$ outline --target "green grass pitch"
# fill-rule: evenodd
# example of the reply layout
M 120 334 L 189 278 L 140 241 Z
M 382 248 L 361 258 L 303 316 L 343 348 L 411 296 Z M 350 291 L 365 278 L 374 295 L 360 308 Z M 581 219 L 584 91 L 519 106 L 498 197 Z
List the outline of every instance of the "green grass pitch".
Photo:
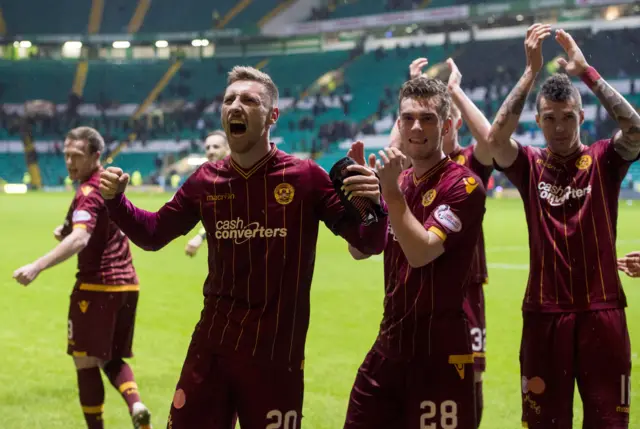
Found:
M 66 346 L 68 297 L 74 280 L 75 260 L 44 272 L 26 289 L 11 279 L 13 269 L 33 260 L 54 246 L 53 228 L 62 222 L 71 198 L 71 194 L 28 194 L 24 195 L 0 195 L 0 240 L 2 244 L 0 262 L 0 427 L 4 429 L 64 429 L 85 427 L 78 402 L 76 380 L 71 359 L 65 354 Z M 323 227 L 320 235 L 312 294 L 312 316 L 306 351 L 304 427 L 314 429 L 334 429 L 342 427 L 349 393 L 357 368 L 374 340 L 381 316 L 383 293 L 381 260 L 351 261 L 342 240 L 333 236 Z M 142 285 L 134 344 L 136 355 L 132 362 L 143 400 L 153 412 L 155 428 L 165 427 L 170 403 L 190 337 L 202 306 L 202 284 L 206 274 L 206 249 L 193 259 L 186 257 L 183 250 L 188 238 L 183 236 L 158 253 L 147 253 L 133 247 L 134 260 Z M 488 371 L 485 375 L 485 405 L 483 428 L 520 428 L 520 382 L 518 359 L 521 323 L 520 307 L 527 277 L 528 250 L 526 227 L 520 200 L 489 200 L 484 224 L 488 254 L 490 282 L 486 289 L 488 327 L 487 342 Z M 623 252 L 640 249 L 640 202 L 630 205 L 623 201 L 620 205 L 618 251 Z M 639 371 L 640 320 L 637 309 L 640 304 L 640 281 L 623 278 L 629 302 L 628 320 L 631 332 L 634 374 Z M 106 381 L 105 423 L 108 428 L 131 428 L 124 402 Z M 137 205 L 150 209 L 157 209 L 170 196 L 133 194 L 131 198 Z M 640 402 L 639 376 L 633 375 L 632 404 Z M 575 428 L 581 427 L 581 407 L 576 393 Z M 630 427 L 640 427 L 640 416 L 632 409 Z

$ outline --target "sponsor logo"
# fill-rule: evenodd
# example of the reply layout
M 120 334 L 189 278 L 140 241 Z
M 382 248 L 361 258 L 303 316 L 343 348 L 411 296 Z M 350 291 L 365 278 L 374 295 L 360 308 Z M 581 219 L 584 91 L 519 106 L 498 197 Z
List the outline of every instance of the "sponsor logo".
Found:
M 544 161 L 540 159 L 536 159 L 536 162 L 537 164 L 542 166 L 547 169 L 554 170 L 560 170 L 560 169 L 551 164 L 547 163 Z
M 89 306 L 89 302 L 85 300 L 81 300 L 83 301 L 78 302 L 79 307 L 82 313 L 86 313 L 86 310 L 87 312 Z
M 589 168 L 592 164 L 593 161 L 591 156 L 589 155 L 582 155 L 576 162 L 576 167 L 580 170 L 585 170 Z
M 287 228 L 266 228 L 258 222 L 254 222 L 246 224 L 244 220 L 238 217 L 236 220 L 221 220 L 216 222 L 214 236 L 217 239 L 225 240 L 230 239 L 234 240 L 235 244 L 241 244 L 253 238 L 285 238 L 287 235 Z
M 546 384 L 543 379 L 537 376 L 533 377 L 530 380 L 523 376 L 522 379 L 522 391 L 525 395 L 530 392 L 539 395 L 545 392 Z
M 477 188 L 478 184 L 477 180 L 473 177 L 469 177 L 467 178 L 463 178 L 463 181 L 465 185 L 465 189 L 468 195 L 469 194 L 470 194 Z
M 442 226 L 447 230 L 453 232 L 460 232 L 462 228 L 462 223 L 458 216 L 454 213 L 448 205 L 443 204 L 437 207 L 435 211 L 434 216 L 438 223 Z
M 235 194 L 231 193 L 226 193 L 222 194 L 206 195 L 206 201 L 216 201 L 231 200 L 235 199 Z
M 562 187 L 563 186 L 554 185 L 544 182 L 540 182 L 538 185 L 539 195 L 541 199 L 548 201 L 551 206 L 560 206 L 570 199 L 578 199 L 584 197 L 591 192 L 591 187 L 590 185 L 582 189 L 577 189 L 570 186 Z
M 460 154 L 454 159 L 454 163 L 455 162 L 460 165 L 465 165 L 466 163 L 466 159 L 464 155 Z
M 448 363 L 453 365 L 457 372 L 461 380 L 464 380 L 465 376 L 465 364 L 473 364 L 474 360 L 472 354 L 467 354 L 465 355 L 449 355 Z
M 78 222 L 84 222 L 89 221 L 92 217 L 90 213 L 84 210 L 75 210 L 73 213 L 72 217 L 72 221 L 73 223 Z
M 531 399 L 530 395 L 526 394 L 523 400 L 526 405 L 538 415 L 542 414 L 541 413 L 541 406 L 537 404 L 536 400 Z
M 86 197 L 87 196 L 93 191 L 93 188 L 90 186 L 82 186 L 81 189 L 82 194 Z
M 431 189 L 424 193 L 422 199 L 422 204 L 425 208 L 426 207 L 433 203 L 434 199 L 436 198 L 437 192 L 435 189 Z
M 177 389 L 174 395 L 173 401 L 173 405 L 176 409 L 180 409 L 183 408 L 186 402 L 186 395 L 183 389 L 179 388 L 180 389 Z
M 282 205 L 286 205 L 290 203 L 293 199 L 295 192 L 295 190 L 293 186 L 287 183 L 282 183 L 277 185 L 274 191 L 274 195 L 277 202 Z

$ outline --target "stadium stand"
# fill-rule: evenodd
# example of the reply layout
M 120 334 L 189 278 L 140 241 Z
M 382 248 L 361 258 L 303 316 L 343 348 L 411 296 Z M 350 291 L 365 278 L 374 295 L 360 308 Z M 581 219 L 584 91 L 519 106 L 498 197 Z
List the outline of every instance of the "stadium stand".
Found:
M 133 133 L 142 146 L 134 151 L 127 149 L 118 157 L 118 165 L 139 169 L 147 179 L 157 170 L 159 154 L 147 142 L 173 142 L 184 153 L 199 151 L 198 143 L 209 130 L 219 127 L 219 105 L 228 70 L 235 64 L 251 65 L 269 73 L 280 87 L 281 117 L 272 134 L 285 151 L 313 152 L 321 164 L 329 166 L 334 156 L 343 153 L 343 142 L 389 132 L 395 118 L 397 91 L 407 77 L 408 65 L 415 57 L 426 56 L 431 60 L 429 74 L 447 79 L 441 63 L 449 56 L 454 58 L 463 74 L 463 87 L 491 119 L 520 74 L 524 60 L 521 37 L 512 36 L 452 42 L 447 36 L 442 44 L 418 42 L 391 44 L 358 42 L 354 45 L 332 50 L 312 49 L 298 53 L 231 56 L 215 56 L 207 58 L 181 58 L 176 68 L 176 59 L 94 59 L 86 61 L 84 85 L 75 97 L 70 94 L 79 69 L 77 60 L 37 58 L 19 61 L 0 60 L 0 102 L 5 106 L 0 112 L 0 141 L 20 139 L 20 120 L 15 107 L 29 100 L 44 100 L 58 105 L 58 114 L 51 118 L 32 121 L 31 133 L 36 142 L 61 143 L 66 129 L 81 124 L 93 125 L 105 136 L 112 150 Z M 176 9 L 168 0 L 154 0 L 148 8 L 140 12 L 140 3 L 113 0 L 101 13 L 100 32 L 127 32 L 135 15 L 143 15 L 138 24 L 140 32 L 201 31 L 219 26 L 240 27 L 253 25 L 284 2 L 276 0 L 235 2 L 226 0 L 214 5 L 200 1 Z M 619 57 L 620 50 L 632 52 L 640 40 L 640 30 L 636 28 L 594 30 L 585 26 L 571 31 L 601 73 L 634 103 L 640 104 L 636 89 L 640 82 L 640 63 L 632 56 Z M 64 27 L 57 27 L 54 20 L 26 24 L 17 18 L 27 12 L 26 6 L 12 2 L 2 8 L 9 32 L 28 34 L 32 32 L 87 31 L 91 7 L 75 8 L 66 0 L 55 7 L 42 6 L 54 16 L 66 15 Z M 464 3 L 456 0 L 412 1 L 359 1 L 329 3 L 332 18 L 428 7 L 440 7 Z M 588 91 L 583 90 L 586 115 L 584 140 L 589 143 L 596 136 L 613 132 L 613 127 Z M 532 95 L 518 130 L 519 140 L 539 145 L 541 139 L 533 118 L 534 99 Z M 39 156 L 45 184 L 57 184 L 65 167 L 54 152 Z M 175 70 L 146 115 L 132 122 L 131 115 L 173 66 Z M 545 43 L 544 52 L 548 73 L 554 72 L 553 59 L 562 52 L 557 44 Z M 16 180 L 25 172 L 23 167 L 7 169 L 4 179 Z M 2 165 L 16 164 L 14 154 L 2 153 Z M 467 130 L 462 129 L 462 141 L 466 144 L 472 140 Z M 70 114 L 65 106 L 75 106 L 79 115 Z

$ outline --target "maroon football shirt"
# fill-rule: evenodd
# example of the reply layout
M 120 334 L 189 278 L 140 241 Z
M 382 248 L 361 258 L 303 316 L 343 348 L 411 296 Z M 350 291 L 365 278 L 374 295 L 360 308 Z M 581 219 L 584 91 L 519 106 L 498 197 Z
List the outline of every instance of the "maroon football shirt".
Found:
M 309 320 L 310 290 L 314 266 L 319 222 L 323 221 L 334 233 L 339 234 L 364 253 L 377 254 L 382 252 L 386 243 L 387 217 L 366 227 L 360 225 L 359 219 L 350 219 L 346 214 L 328 174 L 312 160 L 302 160 L 278 150 L 273 144 L 270 153 L 248 170 L 241 168 L 229 157 L 215 163 L 205 163 L 187 180 L 172 199 L 155 214 L 135 208 L 122 194 L 107 202 L 111 216 L 136 245 L 156 251 L 177 236 L 186 234 L 201 220 L 207 232 L 209 274 L 205 286 L 205 309 L 197 328 L 199 339 L 203 335 L 214 353 L 234 353 L 297 366 L 304 358 L 304 347 Z
M 518 188 L 523 200 L 528 225 L 530 253 L 530 272 L 523 307 L 526 311 L 558 312 L 621 308 L 626 306 L 626 300 L 618 274 L 616 260 L 616 234 L 619 192 L 621 183 L 631 163 L 621 158 L 615 150 L 611 140 L 601 140 L 590 146 L 582 146 L 573 154 L 567 157 L 559 157 L 546 148 L 540 148 L 518 145 L 518 157 L 511 166 L 503 170 L 511 182 Z
M 467 167 L 477 175 L 486 189 L 490 177 L 493 171 L 493 166 L 485 166 L 478 161 L 473 154 L 475 145 L 471 145 L 454 152 L 449 155 L 452 160 L 459 164 Z M 480 237 L 476 248 L 476 252 L 473 259 L 471 283 L 476 284 L 486 283 L 488 280 L 488 275 L 484 237 L 483 231 L 481 231 Z
M 480 179 L 468 169 L 454 162 L 449 158 L 445 158 L 419 179 L 415 177 L 412 168 L 405 171 L 401 187 L 407 203 L 412 213 L 426 228 L 444 239 L 445 253 L 430 263 L 420 268 L 411 268 L 391 228 L 384 253 L 384 266 L 385 288 L 384 314 L 375 348 L 384 355 L 391 358 L 408 359 L 428 352 L 430 319 L 435 316 L 463 316 L 463 302 L 484 214 L 486 194 Z
M 67 236 L 73 228 L 84 228 L 92 235 L 87 245 L 78 255 L 78 266 L 77 281 L 90 285 L 82 287 L 87 290 L 93 289 L 100 290 L 99 285 L 138 285 L 138 279 L 133 265 L 128 239 L 110 219 L 103 199 L 99 191 L 100 170 L 97 170 L 89 179 L 80 184 L 68 212 L 63 226 L 62 235 Z M 130 290 L 137 290 L 136 286 Z

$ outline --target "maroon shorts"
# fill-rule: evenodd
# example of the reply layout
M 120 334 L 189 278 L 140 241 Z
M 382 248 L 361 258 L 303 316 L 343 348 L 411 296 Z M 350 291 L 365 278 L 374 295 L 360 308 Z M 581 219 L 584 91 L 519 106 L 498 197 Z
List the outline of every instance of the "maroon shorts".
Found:
M 197 344 L 197 340 L 192 340 L 174 396 L 166 429 L 188 429 L 197 428 L 230 429 L 235 426 L 236 414 L 242 429 L 262 429 L 266 427 L 277 428 L 297 429 L 301 428 L 303 395 L 303 369 L 257 362 L 248 358 L 216 355 L 209 352 L 207 346 L 201 347 Z
M 427 356 L 406 361 L 392 360 L 385 357 L 374 347 L 368 354 L 358 371 L 351 394 L 344 429 L 423 429 L 428 427 L 466 429 L 476 429 L 475 393 L 473 361 L 468 334 L 468 323 L 462 318 L 438 321 L 433 319 L 430 335 L 426 332 L 423 338 L 430 338 L 431 353 Z
M 576 313 L 545 313 L 523 312 L 523 334 L 520 351 L 523 410 L 522 421 L 528 428 L 561 429 L 572 428 L 574 386 L 576 380 L 584 409 L 583 426 L 590 429 L 627 429 L 629 420 L 631 354 L 624 308 Z
M 474 357 L 474 371 L 483 373 L 486 369 L 486 321 L 485 312 L 484 287 L 484 283 L 473 283 L 467 289 L 467 295 L 463 305 L 464 310 L 469 322 L 471 345 Z
M 70 297 L 70 305 L 68 319 L 68 342 L 67 353 L 72 356 L 81 357 L 86 356 L 95 357 L 106 361 L 116 358 L 128 358 L 133 356 L 132 348 L 138 295 L 138 291 L 111 292 L 88 290 L 82 290 L 76 287 Z M 108 290 L 108 286 L 98 286 Z

